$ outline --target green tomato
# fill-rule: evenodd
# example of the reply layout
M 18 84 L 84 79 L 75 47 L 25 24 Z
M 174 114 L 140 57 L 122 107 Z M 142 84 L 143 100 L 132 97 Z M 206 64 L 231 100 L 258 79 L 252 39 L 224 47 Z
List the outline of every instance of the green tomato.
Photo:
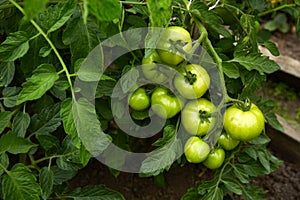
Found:
M 155 89 L 151 97 L 151 107 L 154 113 L 161 117 L 166 119 L 171 118 L 181 111 L 181 102 L 177 97 L 172 94 L 165 88 L 160 87 L 156 89 Z
M 207 159 L 203 162 L 204 166 L 205 166 L 210 169 L 216 169 L 220 167 L 223 163 L 225 159 L 225 151 L 223 149 L 219 148 L 216 148 L 218 149 L 214 149 L 208 156 Z
M 166 28 L 161 35 L 160 38 L 157 43 L 157 51 L 162 61 L 168 64 L 172 65 L 176 65 L 183 61 L 184 59 L 185 54 L 191 50 L 192 48 L 192 40 L 190 35 L 188 31 L 181 27 L 176 26 L 173 26 Z
M 134 92 L 129 98 L 129 106 L 135 110 L 140 111 L 144 110 L 150 106 L 150 98 L 146 93 L 145 89 L 143 88 L 138 88 L 138 89 L 134 91 Z
M 197 135 L 200 136 L 204 135 L 214 126 L 215 122 L 215 118 L 211 116 L 214 111 L 215 111 L 215 107 L 212 102 L 211 102 L 206 99 L 202 98 L 199 99 L 193 100 L 187 103 L 184 108 L 182 112 L 181 118 L 183 125 L 187 131 L 188 132 L 193 135 Z
M 233 149 L 238 145 L 240 141 L 238 140 L 233 139 L 230 135 L 224 132 L 224 133 L 221 134 L 218 140 L 218 144 L 221 146 L 222 146 L 223 149 L 228 150 L 228 151 Z
M 189 138 L 185 144 L 184 149 L 184 151 L 187 161 L 191 163 L 199 163 L 205 160 L 208 156 L 210 152 L 210 148 L 208 144 L 198 137 L 194 136 L 193 136 Z
M 238 106 L 234 105 L 230 107 L 225 111 L 224 118 L 224 128 L 227 133 L 234 139 L 244 141 L 248 141 L 257 137 L 260 135 L 264 128 L 264 116 L 260 109 L 254 104 L 252 103 L 249 109 L 250 110 L 244 111 L 240 108 Z
M 156 63 L 162 63 L 162 62 L 157 52 L 155 51 L 153 51 L 149 57 L 145 58 L 143 58 L 142 63 L 142 71 L 144 75 L 147 79 L 152 81 L 155 83 L 162 83 L 168 80 L 168 73 L 164 73 Z M 164 69 L 163 67 L 162 69 Z
M 195 99 L 199 98 L 204 95 L 207 90 L 208 90 L 210 83 L 210 78 L 207 72 L 204 68 L 199 65 L 192 64 L 188 64 L 180 70 L 180 74 L 179 72 L 175 77 L 174 81 L 174 85 L 175 87 L 182 96 L 188 99 Z

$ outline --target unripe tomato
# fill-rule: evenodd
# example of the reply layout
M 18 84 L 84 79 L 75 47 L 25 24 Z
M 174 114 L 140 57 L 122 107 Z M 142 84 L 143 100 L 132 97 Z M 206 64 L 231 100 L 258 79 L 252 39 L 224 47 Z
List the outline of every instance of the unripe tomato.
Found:
M 210 169 L 216 169 L 220 167 L 223 163 L 225 159 L 225 151 L 223 149 L 219 148 L 216 148 L 218 149 L 214 149 L 208 156 L 207 159 L 203 162 L 204 166 L 205 166 Z
M 181 115 L 181 119 L 184 127 L 190 134 L 195 135 L 201 136 L 206 134 L 214 125 L 215 123 L 215 119 L 212 115 L 212 114 L 215 110 L 215 105 L 214 107 L 213 103 L 206 99 L 202 98 L 194 100 L 193 100 L 187 103 L 184 108 Z
M 188 31 L 181 27 L 175 26 L 170 26 L 172 27 L 167 27 L 162 33 L 157 43 L 157 51 L 162 61 L 168 64 L 172 65 L 176 65 L 183 61 L 184 59 L 185 53 L 189 52 L 192 48 L 192 40 L 190 35 Z
M 149 57 L 145 58 L 143 58 L 142 63 L 142 71 L 144 75 L 147 79 L 152 81 L 155 83 L 162 83 L 168 80 L 170 75 L 161 71 L 159 65 L 156 64 L 158 63 L 162 63 L 162 62 L 157 52 L 155 51 L 153 51 L 151 55 Z
M 234 105 L 230 107 L 225 111 L 224 118 L 224 128 L 226 132 L 227 133 L 234 139 L 244 141 L 248 141 L 257 137 L 261 134 L 264 128 L 264 116 L 260 109 L 254 104 L 252 102 L 249 109 L 244 111 L 239 107 L 236 105 Z
M 218 144 L 221 146 L 222 146 L 223 149 L 228 150 L 228 151 L 233 149 L 238 145 L 240 141 L 238 140 L 233 139 L 230 135 L 226 133 L 222 133 L 219 138 L 218 140 Z
M 210 148 L 208 144 L 198 137 L 194 136 L 193 136 L 189 138 L 185 144 L 184 149 L 184 151 L 187 161 L 191 163 L 199 163 L 205 160 L 209 154 L 210 152 Z
M 138 89 L 134 91 L 134 92 L 129 98 L 129 106 L 135 110 L 139 111 L 144 110 L 150 106 L 150 98 L 146 93 L 145 89 L 143 88 L 138 88 Z
M 180 72 L 175 77 L 174 81 L 174 85 L 175 87 L 182 96 L 188 99 L 195 99 L 199 98 L 204 95 L 207 90 L 208 90 L 210 83 L 210 78 L 207 72 L 204 68 L 199 65 L 193 64 L 189 64 L 185 66 L 180 70 Z
M 151 97 L 151 107 L 154 113 L 155 113 L 162 118 L 166 118 L 164 119 L 170 118 L 174 116 L 181 111 L 181 101 L 175 96 L 169 92 L 166 88 L 160 87 L 156 89 L 155 89 Z

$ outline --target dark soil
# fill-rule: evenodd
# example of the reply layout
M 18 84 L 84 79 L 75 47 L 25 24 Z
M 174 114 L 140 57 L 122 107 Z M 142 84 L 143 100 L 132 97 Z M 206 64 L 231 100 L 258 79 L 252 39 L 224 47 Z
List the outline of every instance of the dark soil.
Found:
M 187 192 L 188 188 L 193 187 L 196 181 L 207 179 L 210 179 L 212 175 L 211 171 L 207 170 L 200 165 L 188 164 L 182 167 L 178 166 L 173 168 L 168 172 L 165 173 L 165 186 L 162 188 L 155 185 L 153 178 L 144 178 L 140 177 L 136 174 L 122 173 L 116 178 L 111 174 L 107 167 L 103 165 L 98 161 L 93 159 L 88 165 L 88 166 L 79 172 L 70 182 L 71 188 L 82 186 L 102 184 L 121 193 L 128 200 L 179 200 L 181 196 Z M 258 177 L 253 183 L 263 188 L 267 193 L 267 199 L 274 200 L 295 200 L 300 199 L 300 161 L 295 161 L 291 158 L 287 158 L 274 150 L 271 149 L 278 158 L 285 159 L 284 163 L 280 168 L 280 169 L 267 176 Z

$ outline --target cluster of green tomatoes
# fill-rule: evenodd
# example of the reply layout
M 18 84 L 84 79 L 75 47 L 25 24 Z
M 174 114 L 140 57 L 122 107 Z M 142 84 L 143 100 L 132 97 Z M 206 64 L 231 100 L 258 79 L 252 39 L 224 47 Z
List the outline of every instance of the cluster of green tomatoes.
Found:
M 144 76 L 148 79 L 156 83 L 162 83 L 168 80 L 175 89 L 176 95 L 167 88 L 158 84 L 150 93 L 143 87 L 137 88 L 129 98 L 128 102 L 131 109 L 138 111 L 142 111 L 150 108 L 155 114 L 164 119 L 169 119 L 181 112 L 181 122 L 184 128 L 190 135 L 184 146 L 184 151 L 187 161 L 193 163 L 203 163 L 208 169 L 215 169 L 221 166 L 225 158 L 225 150 L 230 151 L 237 147 L 240 141 L 248 141 L 259 136 L 264 128 L 264 117 L 261 111 L 255 104 L 248 102 L 242 105 L 234 104 L 225 110 L 223 121 L 224 123 L 224 130 L 218 139 L 217 145 L 212 148 L 202 138 L 216 125 L 214 114 L 216 111 L 216 106 L 206 97 L 205 97 L 210 85 L 210 77 L 206 69 L 197 64 L 191 64 L 187 63 L 182 66 L 184 59 L 181 53 L 183 51 L 187 53 L 192 49 L 192 40 L 188 31 L 181 27 L 176 26 L 172 26 L 165 29 L 157 43 L 157 49 L 152 52 L 150 56 L 144 58 L 142 64 L 142 71 Z M 177 69 L 177 73 L 171 79 L 168 73 L 164 68 L 160 68 L 159 63 Z M 174 51 L 166 49 L 174 49 Z

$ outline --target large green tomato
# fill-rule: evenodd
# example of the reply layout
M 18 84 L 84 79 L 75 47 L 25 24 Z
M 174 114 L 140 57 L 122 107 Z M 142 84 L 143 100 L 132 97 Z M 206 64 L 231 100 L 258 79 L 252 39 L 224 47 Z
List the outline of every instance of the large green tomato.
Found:
M 252 103 L 250 106 L 249 110 L 245 111 L 244 111 L 236 105 L 234 105 L 230 107 L 225 111 L 224 118 L 224 128 L 227 133 L 234 139 L 244 141 L 248 141 L 257 137 L 260 135 L 264 128 L 264 116 L 260 109 L 254 104 Z
M 214 149 L 208 156 L 207 159 L 203 162 L 204 166 L 205 166 L 210 169 L 216 169 L 220 167 L 223 163 L 225 159 L 225 151 L 223 149 L 219 148 L 216 148 L 218 149 Z
M 213 127 L 215 123 L 215 119 L 212 115 L 212 114 L 215 110 L 215 105 L 214 107 L 213 103 L 206 99 L 202 98 L 194 100 L 193 100 L 187 103 L 184 108 L 182 112 L 181 118 L 183 125 L 187 131 L 188 132 L 193 135 L 197 135 L 200 136 L 204 135 Z
M 168 64 L 172 65 L 176 65 L 183 61 L 186 53 L 190 51 L 192 48 L 192 40 L 190 35 L 188 31 L 181 27 L 176 26 L 173 26 L 166 28 L 162 33 L 157 43 L 157 51 L 162 61 Z
M 152 94 L 151 99 L 151 107 L 154 113 L 155 113 L 162 118 L 168 119 L 166 118 L 171 118 L 181 111 L 181 102 L 177 97 L 172 94 L 165 88 L 159 87 L 160 88 L 156 88 Z
M 207 72 L 204 68 L 199 65 L 193 64 L 188 64 L 180 70 L 180 73 L 175 76 L 174 83 L 175 87 L 182 96 L 188 99 L 196 99 L 201 97 L 208 90 L 210 83 L 210 78 Z
M 221 134 L 218 140 L 218 144 L 221 146 L 222 146 L 223 149 L 228 150 L 228 151 L 233 149 L 238 145 L 240 141 L 238 140 L 233 139 L 230 135 L 224 132 L 224 133 Z
M 184 151 L 187 161 L 191 163 L 199 163 L 205 160 L 208 156 L 210 152 L 210 148 L 208 144 L 198 137 L 194 136 L 193 136 L 189 138 L 185 144 L 184 149 Z
M 165 69 L 158 66 L 157 63 L 162 63 L 162 62 L 157 52 L 155 51 L 153 51 L 149 57 L 145 58 L 143 58 L 142 63 L 142 71 L 144 75 L 147 79 L 152 81 L 155 83 L 162 83 L 168 80 L 169 75 L 168 73 L 163 71 Z
M 129 98 L 129 106 L 135 110 L 140 111 L 144 110 L 150 106 L 150 98 L 146 93 L 145 89 L 143 88 L 138 88 L 138 89 L 134 91 L 134 92 Z

